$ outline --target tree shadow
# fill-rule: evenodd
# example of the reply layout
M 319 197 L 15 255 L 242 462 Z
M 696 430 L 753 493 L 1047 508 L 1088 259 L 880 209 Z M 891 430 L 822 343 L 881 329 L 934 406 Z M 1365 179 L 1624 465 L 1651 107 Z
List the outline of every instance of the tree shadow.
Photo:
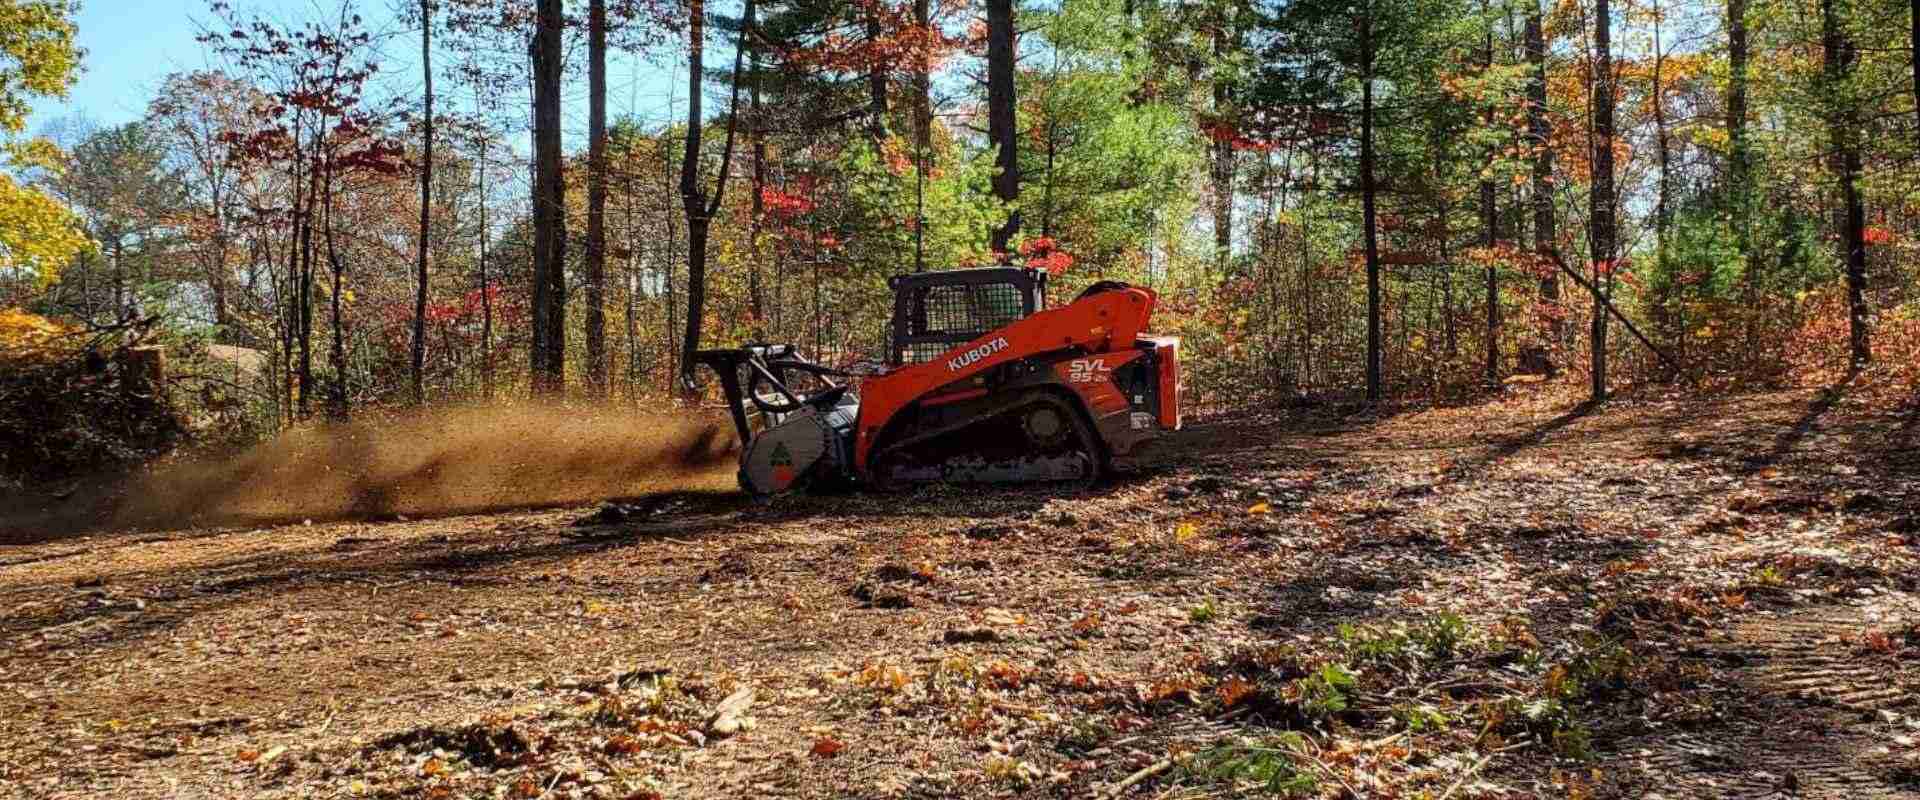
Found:
M 1555 433 L 1592 414 L 1601 407 L 1601 403 L 1589 399 L 1560 415 L 1524 433 L 1493 446 L 1476 457 L 1458 460 L 1446 470 L 1437 482 L 1452 482 L 1489 469 L 1527 449 L 1540 445 Z
M 1742 471 L 1746 475 L 1757 473 L 1777 464 L 1799 446 L 1816 427 L 1821 419 L 1829 413 L 1845 396 L 1861 372 L 1858 364 L 1852 366 L 1841 380 L 1821 390 L 1819 396 L 1812 401 L 1793 425 L 1777 434 L 1768 452 L 1747 458 Z

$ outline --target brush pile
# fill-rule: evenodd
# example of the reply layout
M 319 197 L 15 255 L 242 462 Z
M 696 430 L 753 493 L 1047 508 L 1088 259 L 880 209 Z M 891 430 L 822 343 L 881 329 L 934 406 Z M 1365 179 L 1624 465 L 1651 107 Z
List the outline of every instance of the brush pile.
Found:
M 106 466 L 136 461 L 166 450 L 180 438 L 185 428 L 165 393 L 158 349 L 141 346 L 145 325 L 93 332 L 15 309 L 0 309 L 0 487 L 55 480 Z

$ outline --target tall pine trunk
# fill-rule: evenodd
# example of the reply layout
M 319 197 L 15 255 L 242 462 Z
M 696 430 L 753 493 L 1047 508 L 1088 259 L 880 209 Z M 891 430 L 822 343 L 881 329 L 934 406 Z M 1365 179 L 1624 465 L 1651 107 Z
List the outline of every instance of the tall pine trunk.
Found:
M 932 144 L 931 60 L 927 48 L 917 48 L 913 77 L 914 128 L 916 181 L 915 214 L 915 272 L 926 271 L 924 239 L 924 186 Z M 914 0 L 913 10 L 915 23 L 922 31 L 930 30 L 930 0 Z
M 1557 221 L 1552 192 L 1553 154 L 1550 144 L 1551 130 L 1547 115 L 1546 49 L 1539 0 L 1534 1 L 1528 12 L 1524 29 L 1526 58 L 1531 68 L 1527 89 L 1528 139 L 1533 151 L 1530 197 L 1532 209 L 1533 247 L 1536 255 L 1554 259 L 1557 246 Z M 1549 376 L 1555 372 L 1551 348 L 1563 338 L 1559 309 L 1560 288 L 1557 270 L 1542 270 L 1539 282 L 1539 300 L 1552 317 L 1547 323 L 1545 332 L 1547 340 L 1540 349 L 1537 366 Z
M 434 162 L 433 76 L 431 54 L 432 0 L 421 0 L 420 6 L 422 30 L 421 36 L 422 73 L 424 84 L 423 135 L 420 198 L 419 238 L 416 263 L 416 277 L 411 355 L 411 377 L 412 403 L 424 403 L 425 317 L 428 287 L 431 210 L 431 191 Z
M 1748 10 L 1749 0 L 1727 0 L 1728 62 L 1729 70 L 1728 93 L 1726 104 L 1729 157 L 1730 208 L 1736 247 L 1743 265 L 1741 280 L 1745 309 L 1745 322 L 1748 364 L 1755 363 L 1760 345 L 1760 271 L 1764 262 L 1755 251 L 1752 220 L 1756 209 L 1752 153 L 1747 130 L 1749 71 Z
M 1655 127 L 1657 174 L 1655 209 L 1655 243 L 1658 271 L 1661 277 L 1662 294 L 1656 297 L 1653 306 L 1657 321 L 1664 321 L 1666 328 L 1684 336 L 1684 328 L 1675 328 L 1677 319 L 1668 245 L 1674 215 L 1672 205 L 1672 153 L 1670 129 L 1665 107 L 1665 60 L 1661 3 L 1653 0 L 1653 52 L 1651 102 Z
M 869 95 L 869 133 L 877 143 L 887 138 L 888 88 L 886 66 L 878 60 L 869 69 L 867 78 Z M 869 43 L 877 43 L 883 35 L 882 22 L 879 16 L 880 5 L 876 4 L 866 9 L 865 32 Z
M 988 46 L 987 63 L 989 138 L 996 152 L 995 163 L 998 170 L 992 181 L 995 196 L 1011 208 L 1007 220 L 991 231 L 990 248 L 1002 258 L 1010 258 L 1010 242 L 1021 226 L 1021 215 L 1016 205 L 1019 195 L 1019 167 L 1017 157 L 1014 20 L 1012 0 L 987 0 Z
M 1844 250 L 1850 326 L 1850 358 L 1855 367 L 1871 361 L 1869 314 L 1866 298 L 1866 258 L 1864 201 L 1858 184 L 1863 166 L 1855 100 L 1851 85 L 1857 52 L 1850 35 L 1845 31 L 1838 0 L 1821 0 L 1825 78 L 1831 143 L 1831 162 L 1837 174 L 1842 196 L 1841 244 Z
M 607 158 L 606 153 L 606 45 L 607 25 L 605 0 L 589 0 L 589 114 L 588 129 L 587 226 L 584 257 L 585 285 L 585 351 L 588 391 L 596 398 L 604 398 L 608 391 L 605 322 L 606 245 L 605 223 Z
M 1500 360 L 1499 345 L 1500 303 L 1497 272 L 1491 253 L 1499 238 L 1499 222 L 1496 188 L 1489 173 L 1480 183 L 1480 210 L 1482 217 L 1482 246 L 1487 249 L 1487 264 L 1485 270 L 1485 282 L 1487 298 L 1484 382 L 1490 388 L 1500 384 L 1499 368 Z M 1486 16 L 1482 56 L 1482 74 L 1490 73 L 1493 62 L 1493 40 L 1492 17 Z M 1483 114 L 1483 125 L 1491 131 L 1494 125 L 1494 103 L 1486 102 Z M 1489 166 L 1496 158 L 1495 146 L 1489 143 L 1485 155 Z M 1487 15 L 1487 10 L 1483 0 L 1482 14 Z
M 534 231 L 532 312 L 533 340 L 531 355 L 532 391 L 537 395 L 559 395 L 564 388 L 565 333 L 564 321 L 565 305 L 564 253 L 565 249 L 564 188 L 561 173 L 560 91 L 562 50 L 561 32 L 564 22 L 561 0 L 538 0 L 533 52 L 534 79 L 533 94 L 534 139 L 533 222 Z
M 1594 12 L 1594 62 L 1592 98 L 1593 136 L 1590 237 L 1591 257 L 1594 265 L 1592 295 L 1594 300 L 1591 328 L 1591 397 L 1596 402 L 1607 399 L 1607 377 L 1608 290 L 1613 278 L 1616 247 L 1616 200 L 1614 183 L 1615 89 L 1612 76 L 1610 8 L 1608 0 L 1596 0 Z
M 1213 195 L 1213 214 L 1215 265 L 1223 279 L 1231 255 L 1235 166 L 1233 143 L 1226 127 L 1231 116 L 1231 100 L 1228 83 L 1221 74 L 1227 54 L 1230 21 L 1223 10 L 1213 33 L 1214 76 L 1212 83 L 1212 108 L 1217 126 L 1211 149 L 1211 176 Z
M 1370 1 L 1364 8 L 1360 22 L 1362 73 L 1361 144 L 1360 163 L 1368 311 L 1367 324 L 1366 389 L 1368 401 L 1380 401 L 1383 396 L 1383 375 L 1381 281 L 1377 225 L 1374 124 L 1374 75 L 1375 55 L 1372 37 L 1372 10 Z

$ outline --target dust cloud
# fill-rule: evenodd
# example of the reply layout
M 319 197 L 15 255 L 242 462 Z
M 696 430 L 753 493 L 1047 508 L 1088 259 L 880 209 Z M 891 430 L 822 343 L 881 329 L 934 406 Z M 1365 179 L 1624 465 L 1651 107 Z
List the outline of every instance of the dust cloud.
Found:
M 734 489 L 734 435 L 724 421 L 696 414 L 674 415 L 637 412 L 631 408 L 528 404 L 511 406 L 465 407 L 362 418 L 350 423 L 297 429 L 228 459 L 198 459 L 157 465 L 127 486 L 114 516 L 117 526 L 152 528 L 216 524 L 260 524 L 330 519 L 440 516 L 517 508 L 560 506 L 669 491 L 722 491 Z

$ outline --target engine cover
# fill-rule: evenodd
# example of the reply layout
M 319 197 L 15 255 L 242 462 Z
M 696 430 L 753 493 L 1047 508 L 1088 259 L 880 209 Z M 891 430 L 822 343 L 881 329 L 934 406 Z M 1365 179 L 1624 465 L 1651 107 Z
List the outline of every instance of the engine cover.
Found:
M 782 416 L 777 423 L 756 435 L 741 456 L 740 481 L 753 494 L 766 495 L 798 488 L 813 480 L 843 477 L 851 458 L 850 437 L 858 406 L 851 402 L 843 402 L 827 411 L 810 406 Z

